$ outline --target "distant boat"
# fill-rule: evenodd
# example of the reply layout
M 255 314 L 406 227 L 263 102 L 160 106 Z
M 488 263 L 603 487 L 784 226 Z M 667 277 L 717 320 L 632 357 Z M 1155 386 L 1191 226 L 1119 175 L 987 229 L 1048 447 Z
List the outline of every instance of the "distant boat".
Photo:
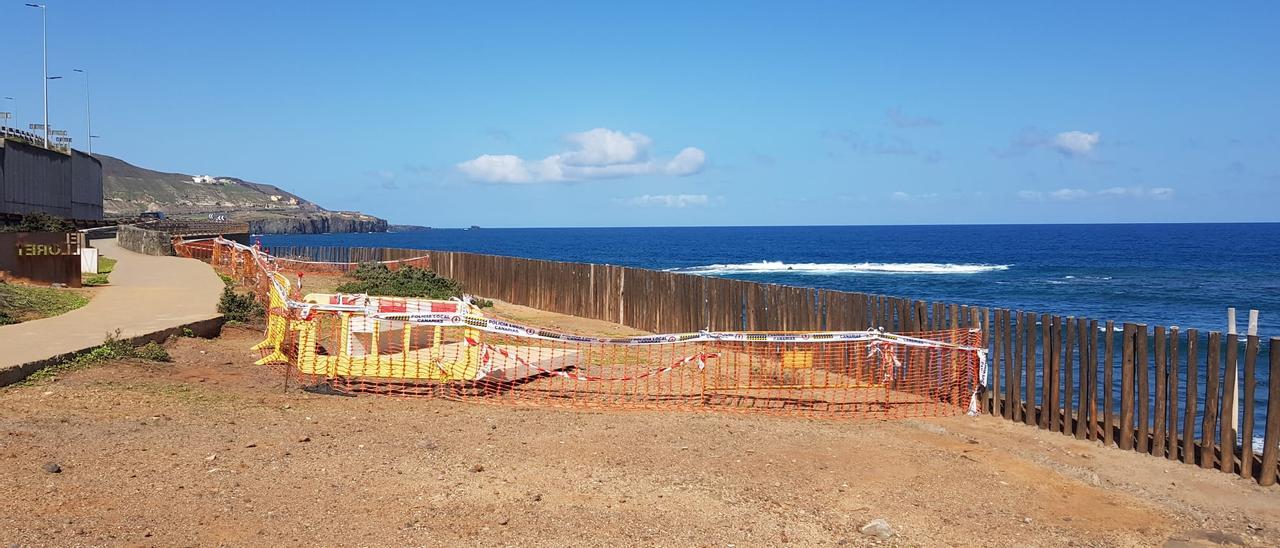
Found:
M 472 225 L 467 229 L 470 230 L 477 230 L 481 229 L 481 227 L 476 225 Z

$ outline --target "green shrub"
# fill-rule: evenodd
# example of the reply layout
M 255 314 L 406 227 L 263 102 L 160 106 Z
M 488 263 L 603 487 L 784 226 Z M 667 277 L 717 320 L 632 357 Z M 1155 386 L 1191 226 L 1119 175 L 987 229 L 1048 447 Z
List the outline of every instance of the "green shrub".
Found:
M 32 213 L 24 215 L 19 223 L 12 225 L 4 226 L 0 226 L 0 232 L 70 232 L 75 230 L 74 225 L 67 220 L 44 213 Z
M 233 287 L 236 285 L 235 280 L 231 277 L 227 275 L 222 274 L 218 274 L 219 278 L 223 281 L 224 285 L 228 287 Z
M 190 328 L 186 327 L 182 327 L 180 336 L 189 338 L 193 338 L 196 336 L 194 332 Z
M 409 297 L 444 299 L 462 296 L 462 287 L 458 282 L 438 275 L 434 272 L 411 266 L 406 266 L 393 271 L 383 264 L 373 263 L 366 263 L 361 265 L 350 275 L 356 280 L 338 286 L 336 290 L 342 293 L 360 293 L 379 296 Z
M 114 333 L 108 333 L 102 344 L 82 354 L 56 364 L 41 368 L 25 379 L 19 384 L 26 385 L 52 378 L 62 373 L 87 367 L 99 362 L 117 359 L 135 358 L 160 362 L 171 362 L 171 358 L 164 347 L 154 342 L 149 343 L 141 347 L 135 348 L 126 340 L 120 338 L 121 332 L 118 328 Z
M 109 283 L 109 277 L 105 274 L 90 274 L 82 278 L 82 285 L 89 286 L 101 286 Z
M 98 274 L 110 274 L 113 270 L 118 260 L 104 257 L 99 257 L 98 266 Z
M 471 303 L 475 306 L 479 308 L 490 308 L 494 306 L 494 304 L 492 300 L 472 296 Z
M 163 346 L 154 342 L 150 342 L 134 350 L 135 357 L 149 361 L 164 362 L 171 362 L 172 358 Z
M 227 321 L 247 322 L 262 316 L 264 312 L 263 308 L 251 294 L 241 295 L 237 294 L 230 286 L 225 286 L 223 290 L 217 309 Z

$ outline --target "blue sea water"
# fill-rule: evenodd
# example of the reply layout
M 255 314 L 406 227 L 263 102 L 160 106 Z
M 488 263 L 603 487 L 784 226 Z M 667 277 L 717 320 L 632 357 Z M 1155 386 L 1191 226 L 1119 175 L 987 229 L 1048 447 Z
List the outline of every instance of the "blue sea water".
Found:
M 1226 332 L 1226 307 L 1236 307 L 1242 334 L 1249 309 L 1259 309 L 1264 354 L 1271 336 L 1280 336 L 1280 223 L 1243 224 L 1158 224 L 738 227 L 452 229 L 391 233 L 260 236 L 263 245 L 419 248 L 629 266 L 799 286 L 834 289 L 1080 317 Z M 1258 407 L 1254 410 L 1259 432 L 1265 423 L 1267 370 L 1259 363 Z M 1204 390 L 1204 335 L 1197 383 Z M 1178 391 L 1184 391 L 1186 365 L 1184 360 Z
M 675 270 L 754 281 L 882 294 L 927 300 L 1006 308 L 1186 328 L 1225 330 L 1226 307 L 1237 307 L 1242 331 L 1248 308 L 1260 310 L 1262 336 L 1280 336 L 1280 223 L 1244 224 L 1150 224 L 755 227 L 447 229 L 399 233 L 301 235 L 263 235 L 265 245 L 321 245 L 420 248 Z

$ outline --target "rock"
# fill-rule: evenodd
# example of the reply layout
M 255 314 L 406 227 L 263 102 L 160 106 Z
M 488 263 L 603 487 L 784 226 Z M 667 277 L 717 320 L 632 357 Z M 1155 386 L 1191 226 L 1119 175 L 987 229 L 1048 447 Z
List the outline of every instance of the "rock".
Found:
M 310 440 L 312 439 L 308 436 L 304 436 L 298 439 L 298 441 L 303 443 L 312 441 Z
M 1227 532 L 1200 529 L 1185 532 L 1171 538 L 1163 544 L 1167 547 L 1198 546 L 1246 546 L 1246 540 L 1241 535 Z
M 61 473 L 62 470 L 59 464 L 53 462 L 49 462 L 43 466 L 43 470 L 48 473 L 52 473 L 54 474 Z
M 301 234 L 385 232 L 387 228 L 387 221 L 372 216 L 323 211 L 313 211 L 302 213 L 298 213 L 291 217 L 255 218 L 245 219 L 249 224 L 251 232 L 257 234 Z
M 860 529 L 860 533 L 864 535 L 876 537 L 882 540 L 886 540 L 890 538 L 894 535 L 894 531 L 886 520 L 878 518 L 869 522 Z
M 535 494 L 532 499 L 534 502 L 538 502 L 542 500 L 542 496 L 539 492 L 539 494 Z
M 484 467 L 484 466 L 480 464 L 475 464 L 471 469 L 471 471 L 476 473 L 483 472 L 485 468 Z
M 255 442 L 251 442 L 247 444 L 244 446 L 247 448 L 253 448 L 257 447 L 258 444 Z
M 498 522 L 499 525 L 507 525 L 509 522 L 509 518 L 504 516 Z

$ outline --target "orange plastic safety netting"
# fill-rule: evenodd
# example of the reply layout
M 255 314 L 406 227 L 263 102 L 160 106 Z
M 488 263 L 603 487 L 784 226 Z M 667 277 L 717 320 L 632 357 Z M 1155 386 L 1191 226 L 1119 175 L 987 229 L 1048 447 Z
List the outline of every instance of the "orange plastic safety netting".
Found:
M 946 330 L 905 335 L 871 331 L 783 333 L 703 332 L 616 338 L 563 333 L 489 317 L 463 299 L 450 301 L 335 294 L 298 294 L 272 257 L 256 249 L 222 240 L 178 244 L 181 254 L 208 260 L 218 271 L 255 290 L 268 308 L 267 338 L 256 347 L 264 353 L 259 363 L 279 366 L 284 373 L 325 391 L 434 396 L 488 402 L 579 407 L 712 409 L 819 416 L 885 418 L 951 415 L 969 410 L 985 373 L 981 334 L 975 330 Z

